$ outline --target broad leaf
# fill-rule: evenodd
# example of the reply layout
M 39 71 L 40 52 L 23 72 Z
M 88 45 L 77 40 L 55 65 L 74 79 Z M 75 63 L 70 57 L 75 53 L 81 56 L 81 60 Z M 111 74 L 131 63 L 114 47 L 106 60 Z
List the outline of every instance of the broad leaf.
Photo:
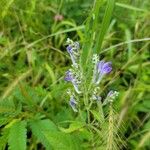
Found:
M 8 140 L 9 150 L 26 150 L 26 131 L 27 133 L 26 126 L 26 122 L 24 121 L 19 121 L 17 122 L 16 122 L 13 124 L 12 125 L 10 128 L 10 132 L 8 138 Z

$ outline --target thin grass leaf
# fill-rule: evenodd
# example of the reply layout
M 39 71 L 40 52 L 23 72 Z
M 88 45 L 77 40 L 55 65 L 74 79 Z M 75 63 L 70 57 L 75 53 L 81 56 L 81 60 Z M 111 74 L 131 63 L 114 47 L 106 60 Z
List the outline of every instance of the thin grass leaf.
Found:
M 102 23 L 101 28 L 99 35 L 97 39 L 96 46 L 94 51 L 97 53 L 100 53 L 102 45 L 104 38 L 105 35 L 109 26 L 110 21 L 112 16 L 113 11 L 115 2 L 115 0 L 107 0 L 107 5 L 105 11 L 105 12 Z
M 103 0 L 95 0 L 93 7 L 93 8 L 90 12 L 86 22 L 85 31 L 85 39 L 84 44 L 82 49 L 83 49 L 82 55 L 81 59 L 83 67 L 84 65 L 85 67 L 87 63 L 90 59 L 92 55 L 91 56 L 92 51 L 92 47 L 95 42 L 97 36 L 95 35 L 98 33 L 96 33 L 98 29 L 97 29 L 99 25 L 98 25 L 99 23 L 98 18 L 99 20 L 100 8 L 103 6 L 104 2 Z
M 139 8 L 137 8 L 137 7 L 126 4 L 116 2 L 116 6 L 117 6 L 131 10 L 136 11 L 142 12 L 146 12 L 146 10 Z
M 16 84 L 17 86 L 19 82 L 24 79 L 28 76 L 29 76 L 32 70 L 30 70 L 32 69 L 28 70 L 24 73 L 15 79 L 6 89 L 3 94 L 1 98 L 1 100 L 5 99 L 14 89 L 16 86 Z
M 148 146 L 150 146 L 150 144 L 147 144 L 149 140 L 150 142 L 150 131 L 149 131 L 145 133 L 142 137 L 138 145 L 138 148 L 139 150 L 145 147 L 146 143 Z
M 128 42 L 131 41 L 131 33 L 129 29 L 127 28 L 125 29 L 126 39 Z M 132 55 L 132 43 L 129 43 L 127 44 L 128 48 L 128 59 L 130 59 Z

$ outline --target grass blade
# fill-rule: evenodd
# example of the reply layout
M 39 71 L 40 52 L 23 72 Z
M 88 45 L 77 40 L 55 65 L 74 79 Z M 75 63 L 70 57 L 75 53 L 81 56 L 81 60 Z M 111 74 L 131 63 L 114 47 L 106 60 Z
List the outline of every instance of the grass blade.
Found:
M 94 51 L 97 53 L 99 53 L 101 51 L 102 43 L 104 39 L 104 37 L 106 33 L 109 26 L 110 21 L 112 14 L 114 8 L 115 0 L 107 0 L 107 5 L 105 11 L 105 12 L 102 23 L 100 32 L 98 38 L 97 42 L 95 43 L 97 43 Z

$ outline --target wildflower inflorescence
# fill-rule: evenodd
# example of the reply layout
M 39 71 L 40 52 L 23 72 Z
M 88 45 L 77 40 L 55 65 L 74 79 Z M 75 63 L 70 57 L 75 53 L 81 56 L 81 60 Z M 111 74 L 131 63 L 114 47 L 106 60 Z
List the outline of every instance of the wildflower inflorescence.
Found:
M 68 37 L 66 44 L 67 42 L 67 52 L 69 53 L 72 63 L 72 67 L 66 73 L 65 80 L 72 83 L 73 86 L 75 91 L 79 96 L 82 94 L 84 95 L 86 91 L 82 91 L 83 83 L 82 67 L 81 66 L 79 63 L 80 55 L 80 46 L 78 42 L 74 42 L 70 39 Z M 111 72 L 112 70 L 112 64 L 111 62 L 107 62 L 103 60 L 99 61 L 99 56 L 96 54 L 94 54 L 92 58 L 93 68 L 93 73 L 92 77 L 91 82 L 93 89 L 89 95 L 90 95 L 90 100 L 96 100 L 100 101 L 103 99 L 98 94 L 100 90 L 100 89 L 99 85 L 104 76 L 105 76 Z M 76 112 L 78 111 L 77 107 L 78 103 L 75 97 L 75 95 L 70 89 L 68 93 L 70 97 L 70 99 L 69 103 L 74 112 Z M 107 95 L 106 99 L 105 99 L 104 103 L 109 102 L 113 102 L 116 97 L 117 95 L 118 97 L 118 92 L 114 91 L 111 90 Z
M 102 79 L 106 74 L 108 74 L 112 71 L 112 67 L 111 62 L 100 61 L 96 64 L 94 65 L 96 65 L 94 69 L 94 75 L 93 82 L 98 85 Z
M 67 48 L 66 47 L 68 53 L 70 54 L 70 57 L 74 66 L 77 66 L 77 59 L 79 55 L 79 52 L 80 46 L 78 42 L 74 42 L 70 39 L 68 37 L 67 42 L 68 45 Z
M 68 81 L 72 82 L 73 85 L 75 90 L 78 94 L 82 92 L 79 90 L 79 86 L 80 82 L 79 77 L 77 74 L 75 74 L 74 70 L 68 70 L 66 73 L 66 75 L 65 80 Z

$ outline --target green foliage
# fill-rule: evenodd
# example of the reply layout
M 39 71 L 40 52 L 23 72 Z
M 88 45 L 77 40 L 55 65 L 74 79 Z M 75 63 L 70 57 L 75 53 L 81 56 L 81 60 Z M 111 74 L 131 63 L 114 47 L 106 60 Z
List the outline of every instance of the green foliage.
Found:
M 26 129 L 26 122 L 24 121 L 15 121 L 17 122 L 13 122 L 10 126 L 9 124 L 10 128 L 10 129 L 8 137 L 8 141 L 9 149 L 12 150 L 26 150 L 26 140 L 27 142 L 26 134 L 27 130 Z
M 4 8 L 2 9 L 1 7 L 2 10 L 0 14 L 1 17 L 5 17 L 7 14 L 7 12 L 9 8 L 12 4 L 14 1 L 14 0 L 7 1 L 9 0 L 3 1 L 3 0 L 0 2 L 0 6 Z
M 0 149 L 3 150 L 5 149 L 8 139 L 9 131 L 9 129 L 5 129 L 1 134 L 0 141 Z
M 98 54 L 101 50 L 102 43 L 104 39 L 104 37 L 108 29 L 112 15 L 114 6 L 115 4 L 115 0 L 108 0 L 107 3 L 105 10 L 106 8 L 104 15 L 101 26 L 101 30 L 99 31 L 99 35 L 97 41 L 95 49 L 95 50 Z
M 150 13 L 149 12 L 150 5 L 149 0 L 139 1 L 141 0 L 93 0 L 43 0 L 39 1 L 35 0 L 0 0 L 0 66 L 0 150 L 20 150 L 24 149 L 31 150 L 42 149 L 53 150 L 80 150 L 84 149 L 89 150 L 93 149 L 97 150 L 126 149 L 148 150 L 150 146 L 150 120 L 149 84 L 150 64 L 148 61 L 149 57 L 150 31 L 149 20 Z M 103 59 L 112 61 L 114 71 L 101 82 L 99 93 L 102 97 L 102 102 L 106 96 L 109 90 L 113 89 L 119 91 L 119 96 L 111 107 L 111 104 L 104 105 L 95 101 L 91 102 L 88 98 L 88 106 L 84 107 L 83 99 L 88 95 L 90 89 L 84 89 L 85 95 L 78 100 L 81 104 L 79 113 L 74 113 L 68 104 L 69 98 L 65 91 L 72 86 L 64 81 L 64 74 L 70 65 L 70 61 L 67 53 L 65 49 L 65 42 L 68 37 L 81 43 L 81 63 L 83 67 L 83 71 L 86 81 L 84 85 L 90 87 L 90 78 L 92 71 L 91 59 L 93 53 L 99 53 L 101 61 Z M 63 19 L 58 21 L 54 17 L 59 14 L 63 16 Z
M 47 149 L 51 149 L 51 143 L 47 137 L 47 133 L 52 132 L 56 132 L 57 130 L 57 129 L 53 123 L 49 120 L 36 120 L 38 121 L 34 120 L 36 121 L 31 121 L 29 124 L 34 135 Z
M 80 149 L 80 144 L 78 143 L 78 139 L 68 134 L 63 133 L 59 131 L 54 123 L 49 120 L 33 120 L 35 121 L 31 121 L 29 124 L 33 133 L 38 140 L 47 148 L 45 149 L 54 149 L 71 150 L 69 149 L 75 150 Z

